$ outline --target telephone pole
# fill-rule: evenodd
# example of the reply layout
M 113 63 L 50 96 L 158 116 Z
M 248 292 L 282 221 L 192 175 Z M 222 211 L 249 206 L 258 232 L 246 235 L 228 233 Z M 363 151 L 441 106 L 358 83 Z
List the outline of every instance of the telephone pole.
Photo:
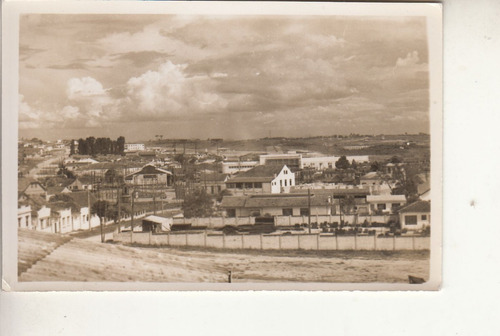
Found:
M 308 231 L 310 235 L 311 233 L 311 198 L 310 189 L 308 189 Z

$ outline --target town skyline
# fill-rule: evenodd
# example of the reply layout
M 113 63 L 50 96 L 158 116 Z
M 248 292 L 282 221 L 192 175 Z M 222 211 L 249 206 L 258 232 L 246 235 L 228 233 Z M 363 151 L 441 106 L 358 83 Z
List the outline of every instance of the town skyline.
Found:
M 429 133 L 429 76 L 427 36 L 425 18 L 413 17 L 314 17 L 280 16 L 259 17 L 241 16 L 117 15 L 22 15 L 20 23 L 19 75 L 19 136 L 75 139 L 92 136 L 117 138 L 120 134 L 133 141 L 152 137 L 156 134 L 168 134 L 168 138 L 219 138 L 240 140 L 268 137 L 300 137 L 355 133 L 366 134 Z

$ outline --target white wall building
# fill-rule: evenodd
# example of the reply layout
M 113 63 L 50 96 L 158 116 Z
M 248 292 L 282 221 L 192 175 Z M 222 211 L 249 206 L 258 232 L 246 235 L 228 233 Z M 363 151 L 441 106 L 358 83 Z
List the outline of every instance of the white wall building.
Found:
M 241 162 L 223 162 L 222 165 L 222 173 L 225 174 L 234 174 L 238 172 L 247 171 L 253 168 L 259 164 L 259 162 L 255 161 L 245 161 Z
M 145 150 L 145 146 L 146 145 L 137 143 L 135 144 L 125 144 L 125 146 L 124 150 L 127 151 L 143 151 Z
M 17 221 L 18 219 L 18 228 L 27 228 L 31 229 L 32 227 L 31 207 L 32 206 L 28 205 L 26 206 L 22 206 L 18 208 Z
M 392 213 L 398 209 L 406 204 L 406 197 L 403 195 L 367 195 L 367 202 L 369 205 L 369 213 L 371 214 L 375 212 Z

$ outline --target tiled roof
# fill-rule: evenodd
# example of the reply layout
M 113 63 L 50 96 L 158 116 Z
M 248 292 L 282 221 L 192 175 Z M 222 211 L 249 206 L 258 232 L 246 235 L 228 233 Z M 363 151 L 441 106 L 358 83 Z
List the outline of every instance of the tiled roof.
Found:
M 370 194 L 369 189 L 365 188 L 354 188 L 350 189 L 346 188 L 339 188 L 337 189 L 311 189 L 311 193 L 318 194 L 323 194 L 328 196 L 335 195 L 364 195 L 366 196 Z M 307 189 L 304 189 L 292 188 L 291 193 L 307 193 Z
M 23 178 L 18 178 L 18 191 L 20 192 L 24 192 L 28 187 L 31 183 L 36 183 L 40 184 L 40 188 L 41 186 L 43 190 L 44 189 L 39 182 L 34 179 L 30 178 L 22 177 Z
M 224 196 L 221 203 L 221 206 L 226 208 L 235 207 L 243 207 L 245 204 L 247 197 L 245 196 Z
M 431 207 L 431 205 L 429 201 L 418 201 L 416 202 L 411 204 L 399 210 L 400 213 L 408 213 L 412 212 L 421 213 L 430 213 Z
M 284 166 L 260 165 L 244 172 L 241 172 L 237 175 L 226 182 L 232 183 L 237 182 L 271 182 L 276 176 L 276 175 L 280 173 Z
M 202 182 L 206 180 L 208 182 L 224 182 L 228 176 L 227 174 L 215 173 L 204 173 L 200 174 L 200 181 Z
M 240 196 L 228 196 L 223 198 L 221 206 L 225 208 L 239 207 L 252 208 L 279 207 L 308 207 L 308 194 L 264 194 L 262 195 Z M 311 194 L 311 206 L 328 206 L 328 195 L 324 194 Z
M 21 205 L 31 205 L 32 209 L 37 211 L 44 206 L 48 206 L 48 203 L 44 197 L 37 195 L 26 195 L 27 199 L 24 201 L 18 203 Z
M 128 175 L 127 177 L 129 176 L 145 174 L 163 174 L 172 175 L 172 173 L 166 170 L 154 167 L 153 165 L 147 165 L 142 168 L 142 169 L 138 171 Z
M 406 202 L 406 197 L 403 195 L 368 195 L 367 197 L 367 201 L 370 202 Z
M 80 206 L 81 207 L 88 207 L 88 199 L 90 196 L 90 203 L 92 204 L 96 202 L 97 200 L 95 196 L 91 193 L 85 192 L 86 191 L 81 191 L 79 192 L 72 192 L 71 194 L 67 194 L 74 202 L 76 204 Z

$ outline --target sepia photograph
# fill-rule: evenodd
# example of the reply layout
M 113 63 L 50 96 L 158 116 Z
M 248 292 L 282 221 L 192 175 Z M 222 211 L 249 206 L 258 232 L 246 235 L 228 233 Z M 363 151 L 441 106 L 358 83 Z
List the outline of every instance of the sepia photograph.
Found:
M 72 12 L 50 9 L 18 10 L 6 25 L 11 33 L 5 43 L 17 46 L 5 61 L 10 64 L 6 102 L 10 113 L 3 113 L 3 152 L 13 153 L 8 163 L 3 159 L 3 227 L 4 281 L 12 290 L 267 290 L 438 290 L 441 283 L 442 184 L 442 47 L 441 6 L 433 4 L 382 4 L 353 7 L 301 3 L 295 6 L 219 3 L 212 7 L 199 4 L 164 4 L 127 12 L 114 6 L 94 11 L 77 5 Z

